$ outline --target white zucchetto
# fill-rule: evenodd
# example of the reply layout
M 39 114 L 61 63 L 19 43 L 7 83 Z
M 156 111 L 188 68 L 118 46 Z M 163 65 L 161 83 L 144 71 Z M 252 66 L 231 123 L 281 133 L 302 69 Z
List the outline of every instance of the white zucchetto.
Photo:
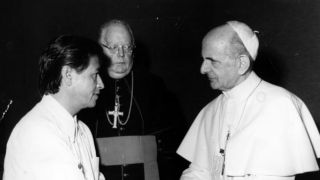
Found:
M 227 24 L 231 26 L 231 27 L 237 34 L 242 41 L 245 47 L 253 59 L 254 60 L 255 60 L 257 55 L 259 44 L 258 38 L 257 37 L 254 31 L 247 25 L 241 22 L 237 21 L 228 21 Z

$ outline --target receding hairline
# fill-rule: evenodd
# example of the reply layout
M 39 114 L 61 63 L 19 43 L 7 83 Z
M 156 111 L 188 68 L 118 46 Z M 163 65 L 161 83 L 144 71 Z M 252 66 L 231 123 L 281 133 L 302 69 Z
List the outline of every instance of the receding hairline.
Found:
M 228 55 L 230 51 L 232 38 L 234 37 L 236 33 L 233 31 L 231 27 L 226 24 L 219 26 L 212 29 L 205 35 L 202 41 L 202 46 L 206 45 L 207 46 L 211 47 L 213 46 L 217 48 L 217 47 L 223 49 L 223 53 L 224 51 Z
M 203 39 L 203 43 L 206 42 L 224 42 L 231 43 L 231 41 L 235 34 L 236 34 L 229 25 L 225 24 L 220 26 L 219 26 L 212 29 L 207 33 Z
M 207 43 L 220 43 L 227 50 L 224 52 L 231 56 L 243 54 L 250 56 L 249 55 L 246 49 L 237 33 L 233 30 L 231 26 L 227 24 L 223 24 L 223 25 L 216 27 L 212 29 L 207 33 L 203 39 L 202 44 Z
M 129 35 L 131 39 L 131 42 L 134 46 L 135 44 L 135 42 L 133 32 L 130 26 L 127 22 L 126 22 L 122 20 L 115 19 L 108 21 L 101 26 L 100 31 L 99 42 L 101 42 L 101 41 L 105 35 L 108 29 L 112 27 L 119 26 L 117 27 L 122 27 Z

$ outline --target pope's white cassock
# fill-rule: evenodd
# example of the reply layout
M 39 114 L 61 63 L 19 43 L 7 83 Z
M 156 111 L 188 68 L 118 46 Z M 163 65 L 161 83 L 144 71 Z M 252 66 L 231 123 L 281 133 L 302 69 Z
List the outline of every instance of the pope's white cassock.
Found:
M 98 179 L 99 171 L 98 167 L 99 161 L 96 155 L 92 136 L 90 131 L 86 125 L 80 121 L 78 121 L 50 95 L 45 95 L 39 103 L 28 113 L 21 119 L 14 129 L 7 144 L 4 167 L 4 180 L 93 180 Z
M 201 110 L 178 149 L 177 153 L 192 163 L 183 173 L 181 179 L 186 180 L 280 180 L 294 179 L 296 174 L 318 170 L 316 158 L 320 156 L 320 138 L 318 130 L 312 117 L 309 111 L 301 99 L 284 89 L 262 80 L 253 71 L 245 81 L 228 91 L 224 92 Z

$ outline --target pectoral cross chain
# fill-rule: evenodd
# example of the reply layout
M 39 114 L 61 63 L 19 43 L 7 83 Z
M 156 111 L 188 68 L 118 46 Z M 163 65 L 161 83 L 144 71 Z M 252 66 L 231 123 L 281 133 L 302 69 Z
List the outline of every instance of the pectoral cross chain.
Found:
M 108 115 L 112 115 L 114 117 L 113 124 L 112 128 L 117 128 L 117 122 L 120 117 L 118 116 L 123 116 L 123 112 L 120 112 L 120 108 L 119 97 L 117 94 L 115 98 L 115 103 L 114 110 L 112 111 L 108 111 Z

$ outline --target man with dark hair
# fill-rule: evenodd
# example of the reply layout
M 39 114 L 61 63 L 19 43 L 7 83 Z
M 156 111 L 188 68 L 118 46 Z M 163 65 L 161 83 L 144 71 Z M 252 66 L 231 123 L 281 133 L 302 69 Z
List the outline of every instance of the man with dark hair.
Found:
M 99 159 L 96 155 L 92 134 L 87 126 L 81 121 L 76 118 L 77 113 L 82 109 L 95 106 L 100 90 L 105 87 L 99 75 L 100 61 L 102 50 L 98 43 L 81 37 L 65 35 L 54 39 L 42 53 L 39 64 L 40 68 L 39 88 L 42 99 L 36 106 L 23 117 L 15 127 L 11 134 L 7 144 L 4 167 L 4 180 L 99 180 L 105 179 L 99 171 Z
M 207 75 L 212 88 L 223 92 L 201 110 L 178 149 L 177 153 L 192 163 L 182 174 L 181 180 L 293 180 L 297 174 L 319 170 L 316 157 L 320 157 L 320 136 L 314 121 L 305 104 L 297 96 L 282 88 L 269 83 L 259 78 L 251 68 L 253 63 L 256 59 L 259 43 L 256 34 L 244 23 L 236 21 L 228 21 L 228 22 L 209 31 L 202 41 L 202 58 L 201 73 Z

